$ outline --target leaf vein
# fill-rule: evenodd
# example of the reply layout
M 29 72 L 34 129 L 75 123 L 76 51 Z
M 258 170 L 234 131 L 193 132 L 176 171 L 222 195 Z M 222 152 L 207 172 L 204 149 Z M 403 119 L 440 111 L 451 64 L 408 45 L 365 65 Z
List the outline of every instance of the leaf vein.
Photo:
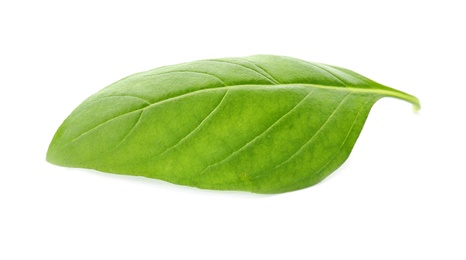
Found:
M 238 149 L 229 154 L 229 155 L 220 161 L 219 161 L 208 166 L 201 171 L 197 176 L 202 175 L 210 168 L 227 161 L 240 152 L 245 149 L 246 149 L 255 141 L 269 131 L 276 125 L 284 118 L 290 114 L 306 100 L 315 90 L 315 89 L 311 91 L 301 100 L 292 108 L 287 112 L 284 114 L 266 129 L 261 133 L 257 135 L 252 139 L 248 142 Z
M 305 143 L 294 153 L 285 161 L 277 165 L 275 168 L 276 169 L 292 160 L 295 157 L 308 145 L 311 143 L 331 120 L 335 115 L 336 113 L 345 101 L 350 95 L 352 93 L 348 93 L 340 102 L 339 104 L 332 113 L 327 119 L 312 136 L 309 140 Z
M 221 105 L 225 99 L 225 98 L 227 95 L 229 90 L 227 89 L 225 92 L 225 93 L 219 102 L 205 118 L 192 130 L 184 137 L 180 139 L 177 143 L 172 146 L 168 148 L 158 155 L 154 156 L 153 158 L 162 156 L 164 154 L 170 150 L 174 149 L 175 148 L 180 144 L 187 139 L 192 136 L 193 132 L 194 133 L 215 113 Z
M 139 123 L 141 118 L 144 111 L 141 111 L 136 122 L 124 137 L 117 145 L 116 147 L 119 147 L 121 143 L 123 143 L 127 138 L 133 131 L 136 127 L 138 123 Z
M 269 72 L 259 65 L 255 63 L 251 62 L 249 62 L 253 64 L 262 70 L 268 75 L 275 81 L 280 84 L 281 84 L 280 81 L 279 81 L 270 74 L 270 72 Z
M 324 71 L 328 74 L 332 76 L 332 77 L 336 79 L 346 87 L 349 87 L 341 78 L 337 76 L 333 73 L 329 71 L 330 70 L 324 68 L 321 66 L 320 65 L 309 62 L 304 62 L 319 69 Z
M 198 71 L 188 70 L 173 70 L 175 71 L 162 72 L 157 74 L 145 75 L 142 77 L 153 77 L 158 76 L 175 73 L 193 73 L 207 75 L 215 78 L 221 82 L 224 86 L 228 86 L 227 85 L 222 79 L 215 75 L 210 73 Z
M 154 106 L 174 99 L 178 99 L 201 92 L 208 90 L 224 88 L 225 87 L 215 87 L 217 88 L 213 88 L 203 89 L 191 92 L 185 93 L 181 95 L 164 99 L 141 108 L 131 111 L 125 113 L 109 119 L 82 133 L 70 141 L 67 145 L 70 144 L 80 138 L 84 135 L 94 130 L 107 123 L 112 121 L 129 114 L 149 108 Z
M 356 122 L 360 115 L 362 110 L 369 102 L 365 102 L 364 104 L 359 110 L 355 118 L 352 123 L 352 124 L 345 137 L 342 143 L 339 148 L 340 149 L 337 149 L 335 153 L 324 166 L 319 169 L 316 173 L 317 174 L 321 172 L 330 162 L 334 160 L 334 158 L 338 155 L 338 151 L 342 150 L 341 149 L 346 143 L 350 134 L 354 127 L 356 123 Z
M 278 84 L 278 82 L 274 79 L 269 76 L 271 75 L 265 74 L 264 74 L 260 72 L 248 67 L 241 64 L 236 63 L 229 61 L 221 60 L 217 60 L 211 59 L 213 60 L 205 60 L 208 61 L 217 62 L 230 64 L 242 67 L 243 68 L 247 69 L 254 72 L 262 77 L 266 79 L 273 84 Z M 252 64 L 255 66 L 256 65 L 250 62 Z M 258 68 L 260 69 L 259 66 Z
M 239 84 L 238 85 L 234 85 L 218 87 L 207 88 L 181 94 L 177 96 L 167 98 L 150 104 L 142 108 L 127 112 L 117 116 L 105 121 L 90 129 L 84 132 L 71 140 L 67 145 L 77 140 L 82 136 L 95 129 L 102 125 L 126 115 L 132 113 L 152 107 L 157 105 L 163 103 L 173 100 L 180 99 L 184 97 L 196 94 L 202 92 L 214 90 L 224 88 L 236 87 L 241 86 L 260 86 L 262 85 L 246 84 L 243 85 Z M 389 91 L 378 90 L 368 89 L 361 90 L 349 87 L 350 88 L 342 88 L 315 84 L 299 83 L 292 84 L 280 84 L 281 86 L 285 85 L 302 86 L 314 88 L 327 89 L 332 89 L 336 91 L 350 91 L 354 93 L 369 93 L 382 95 L 395 97 L 400 99 L 400 96 L 392 93 Z
M 360 116 L 362 110 L 369 102 L 370 101 L 366 102 L 362 105 L 354 119 L 352 124 L 345 137 L 345 138 L 339 148 L 340 149 L 336 149 L 336 151 L 334 155 L 330 158 L 326 164 L 321 167 L 318 171 L 313 174 L 316 175 L 317 175 L 321 173 L 335 158 L 338 154 L 338 150 L 339 152 L 341 149 L 346 143 L 357 121 Z M 310 177 L 303 177 L 298 179 L 297 179 L 291 184 L 286 186 L 285 189 L 289 187 L 293 187 L 295 184 L 308 178 Z
M 99 101 L 99 100 L 107 98 L 120 97 L 128 97 L 138 99 L 143 101 L 147 104 L 150 105 L 151 103 L 147 100 L 140 97 L 135 96 L 131 95 L 106 95 L 108 96 L 100 97 L 94 101 Z
M 281 84 L 273 77 L 272 76 L 272 75 L 256 64 L 244 58 L 236 58 L 238 59 L 248 63 L 258 68 L 261 73 L 265 75 L 266 76 L 267 76 L 272 80 L 273 80 L 275 84 Z

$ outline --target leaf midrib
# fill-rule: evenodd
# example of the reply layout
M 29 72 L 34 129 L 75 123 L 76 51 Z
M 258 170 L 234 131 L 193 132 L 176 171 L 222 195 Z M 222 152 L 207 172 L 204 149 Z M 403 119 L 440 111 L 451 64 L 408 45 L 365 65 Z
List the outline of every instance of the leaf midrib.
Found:
M 146 106 L 117 116 L 103 122 L 79 135 L 66 144 L 67 145 L 71 144 L 85 135 L 90 132 L 98 128 L 107 123 L 126 115 L 153 107 L 167 102 L 183 98 L 200 93 L 205 92 L 228 88 L 229 89 L 240 87 L 243 88 L 248 86 L 255 87 L 268 86 L 272 87 L 277 86 L 301 86 L 315 88 L 332 90 L 339 91 L 344 91 L 352 93 L 356 93 L 369 94 L 377 95 L 381 97 L 391 97 L 407 101 L 413 105 L 415 110 L 418 110 L 420 107 L 419 100 L 415 97 L 406 93 L 392 89 L 388 90 L 380 89 L 362 88 L 348 87 L 350 86 L 343 87 L 320 85 L 316 84 L 300 83 L 288 83 L 286 84 L 267 85 L 263 84 L 243 84 L 210 88 L 202 89 L 189 92 L 176 96 L 167 98 L 150 104 Z M 126 95 L 129 97 L 131 95 Z

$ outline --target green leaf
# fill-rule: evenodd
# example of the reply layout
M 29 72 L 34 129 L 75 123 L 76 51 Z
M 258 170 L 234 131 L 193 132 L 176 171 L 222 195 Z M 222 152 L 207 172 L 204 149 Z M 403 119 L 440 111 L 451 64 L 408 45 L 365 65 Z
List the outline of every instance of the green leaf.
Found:
M 229 58 L 199 61 L 163 67 L 129 76 L 103 89 L 87 99 L 70 114 L 57 131 L 50 145 L 46 159 L 56 165 L 94 169 L 106 172 L 150 177 L 174 183 L 208 189 L 249 191 L 259 193 L 280 193 L 305 188 L 318 183 L 339 167 L 348 157 L 361 131 L 372 105 L 381 97 L 394 97 L 412 103 L 417 111 L 420 107 L 419 99 L 400 91 L 384 86 L 351 71 L 342 68 L 285 57 L 268 55 L 259 55 L 242 58 Z

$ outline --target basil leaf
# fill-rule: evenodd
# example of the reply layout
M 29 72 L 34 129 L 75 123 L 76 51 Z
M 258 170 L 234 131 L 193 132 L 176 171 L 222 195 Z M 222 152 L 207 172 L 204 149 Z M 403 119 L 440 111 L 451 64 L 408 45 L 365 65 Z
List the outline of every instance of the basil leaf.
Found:
M 242 58 L 229 58 L 199 61 L 163 67 L 129 76 L 107 87 L 90 97 L 74 110 L 57 131 L 50 145 L 46 159 L 56 165 L 94 169 L 106 172 L 151 177 L 174 183 L 208 189 L 249 191 L 259 193 L 280 193 L 304 188 L 318 183 L 335 170 L 347 159 L 361 131 L 372 105 L 381 97 L 394 97 L 412 103 L 417 111 L 420 107 L 418 99 L 400 91 L 384 86 L 351 71 L 342 68 L 285 57 L 268 55 L 259 55 Z

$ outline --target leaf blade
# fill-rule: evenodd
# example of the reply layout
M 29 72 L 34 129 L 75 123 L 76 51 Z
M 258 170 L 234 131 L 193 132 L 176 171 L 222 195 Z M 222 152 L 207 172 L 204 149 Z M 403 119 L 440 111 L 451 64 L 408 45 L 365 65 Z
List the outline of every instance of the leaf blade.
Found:
M 318 183 L 342 164 L 350 154 L 373 104 L 382 97 L 393 97 L 412 103 L 415 108 L 420 108 L 419 100 L 409 94 L 384 86 L 351 71 L 328 65 L 307 62 L 288 57 L 259 55 L 241 58 L 229 58 L 199 61 L 164 67 L 130 76 L 103 89 L 82 103 L 62 124 L 51 142 L 47 155 L 47 160 L 58 165 L 96 169 L 107 172 L 151 177 L 175 183 L 202 188 L 224 190 L 241 190 L 262 193 L 280 193 L 304 188 Z

